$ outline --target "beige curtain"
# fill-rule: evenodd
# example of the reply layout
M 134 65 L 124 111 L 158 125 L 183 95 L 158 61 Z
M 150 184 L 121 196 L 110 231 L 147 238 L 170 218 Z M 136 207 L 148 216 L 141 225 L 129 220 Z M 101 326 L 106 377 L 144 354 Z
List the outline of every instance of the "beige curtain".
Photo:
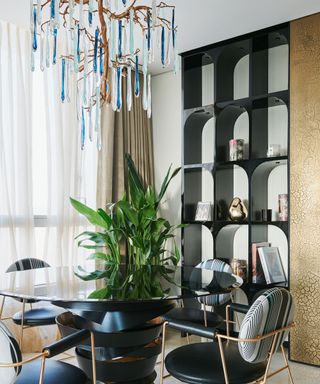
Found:
M 122 95 L 123 105 L 120 112 L 113 112 L 110 105 L 104 105 L 102 112 L 102 148 L 99 154 L 98 165 L 97 188 L 97 207 L 105 208 L 107 203 L 119 201 L 127 187 L 126 182 L 126 169 L 124 156 L 127 152 L 131 155 L 140 174 L 147 185 L 154 185 L 154 172 L 153 151 L 152 128 L 152 120 L 147 118 L 147 115 L 142 106 L 142 94 L 137 98 L 133 95 L 133 101 L 132 110 L 128 112 L 126 104 L 127 87 L 125 79 L 123 79 Z M 143 78 L 140 77 L 141 90 L 143 85 Z M 132 82 L 132 92 L 134 88 L 134 84 Z

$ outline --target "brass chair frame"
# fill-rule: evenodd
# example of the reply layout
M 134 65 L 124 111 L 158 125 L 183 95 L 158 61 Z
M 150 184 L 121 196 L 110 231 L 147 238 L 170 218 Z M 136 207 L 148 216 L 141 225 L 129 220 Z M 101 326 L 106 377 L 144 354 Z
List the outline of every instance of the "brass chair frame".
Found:
M 207 296 L 205 296 L 204 299 L 203 307 L 204 317 L 204 326 L 207 327 Z M 162 351 L 164 350 L 165 346 L 165 337 L 166 333 L 164 331 L 169 322 L 165 322 L 163 325 L 162 340 Z M 237 324 L 239 328 L 240 326 L 240 325 L 238 317 L 236 314 L 236 322 L 228 319 L 227 327 L 229 327 L 228 322 L 230 323 Z M 187 343 L 188 344 L 190 344 L 190 338 L 189 333 L 186 333 Z M 164 356 L 162 356 L 160 361 L 156 363 L 157 365 L 162 364 L 162 359 L 163 361 Z M 232 303 L 234 302 L 232 292 L 230 294 L 230 299 Z M 184 304 L 182 300 L 182 302 L 181 307 L 184 308 Z M 166 378 L 172 375 L 167 375 L 165 378 Z M 224 320 L 225 323 L 227 320 Z M 226 307 L 230 307 L 229 305 Z
M 266 369 L 262 378 L 257 381 L 256 380 L 256 384 L 266 384 L 268 379 L 283 371 L 287 369 L 289 378 L 291 384 L 294 384 L 292 374 L 287 357 L 286 357 L 283 345 L 281 345 L 281 350 L 285 364 L 284 366 L 269 374 L 270 365 L 275 352 L 276 343 L 280 334 L 286 331 L 290 331 L 294 326 L 295 328 L 295 323 L 291 323 L 291 324 L 287 326 L 268 333 L 262 336 L 257 336 L 256 338 L 248 339 L 243 339 L 235 337 L 231 337 L 229 333 L 229 325 L 230 321 L 229 319 L 230 315 L 229 314 L 230 306 L 228 305 L 226 309 L 227 335 L 221 334 L 217 334 L 216 337 L 218 341 L 220 354 L 221 358 L 225 381 L 225 384 L 229 384 L 229 379 L 227 367 L 223 347 L 222 340 L 227 340 L 227 342 L 258 342 L 264 339 L 272 337 L 273 339 L 268 358 L 267 363 Z M 163 327 L 163 333 L 161 358 L 160 375 L 160 384 L 163 384 L 163 380 L 172 375 L 169 374 L 164 376 L 165 345 L 165 341 L 166 329 L 168 322 L 164 322 Z
M 27 302 L 23 299 L 22 304 L 22 313 L 20 329 L 19 346 L 21 350 L 22 348 L 23 340 L 23 336 L 24 330 L 29 328 L 33 328 L 32 326 L 24 325 L 24 318 L 26 307 Z M 12 320 L 12 316 L 4 317 L 2 317 L 6 296 L 3 296 L 0 310 L 0 321 L 11 320 Z M 30 308 L 32 311 L 32 303 L 30 303 Z
M 40 358 L 41 358 L 41 367 L 39 380 L 39 384 L 44 384 L 44 378 L 45 368 L 46 358 L 48 358 L 50 354 L 50 352 L 49 351 L 45 349 L 42 353 L 39 353 L 27 359 L 17 363 L 1 363 L 0 361 L 0 368 L 12 368 L 19 367 L 34 361 Z M 93 384 L 97 384 L 96 371 L 96 364 L 95 359 L 96 361 L 95 346 L 94 336 L 93 332 L 90 332 L 91 345 L 92 353 L 92 368 Z

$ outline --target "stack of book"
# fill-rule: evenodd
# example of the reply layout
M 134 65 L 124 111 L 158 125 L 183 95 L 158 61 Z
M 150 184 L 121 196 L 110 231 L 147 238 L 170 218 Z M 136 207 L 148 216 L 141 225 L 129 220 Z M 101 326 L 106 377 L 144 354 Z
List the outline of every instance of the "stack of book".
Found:
M 272 247 L 271 243 L 265 242 L 259 243 L 252 243 L 252 283 L 257 284 L 265 285 L 286 282 L 287 280 L 284 270 L 279 251 L 278 247 Z

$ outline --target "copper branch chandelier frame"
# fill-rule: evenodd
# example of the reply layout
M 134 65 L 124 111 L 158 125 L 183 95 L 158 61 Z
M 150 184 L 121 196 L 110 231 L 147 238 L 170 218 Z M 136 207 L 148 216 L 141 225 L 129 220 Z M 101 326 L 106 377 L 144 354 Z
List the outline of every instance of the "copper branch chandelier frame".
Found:
M 177 27 L 175 23 L 175 6 L 152 0 L 151 6 L 138 4 L 138 0 L 30 0 L 30 20 L 32 41 L 31 54 L 31 67 L 34 72 L 39 55 L 39 66 L 42 71 L 57 63 L 57 55 L 61 74 L 61 102 L 70 102 L 70 78 L 76 75 L 77 83 L 77 116 L 81 129 L 81 147 L 84 148 L 87 135 L 91 142 L 96 131 L 97 147 L 101 149 L 101 125 L 100 108 L 105 103 L 111 103 L 113 111 L 120 111 L 123 103 L 122 86 L 122 78 L 127 77 L 127 92 L 126 99 L 127 109 L 131 111 L 133 94 L 137 97 L 141 94 L 139 72 L 142 68 L 143 76 L 143 109 L 147 111 L 147 116 L 151 118 L 151 77 L 148 66 L 155 61 L 157 50 L 160 54 L 162 67 L 172 66 L 176 73 L 179 66 L 177 47 Z M 132 70 L 134 78 L 132 83 L 131 76 Z M 138 27 L 140 34 L 135 31 Z

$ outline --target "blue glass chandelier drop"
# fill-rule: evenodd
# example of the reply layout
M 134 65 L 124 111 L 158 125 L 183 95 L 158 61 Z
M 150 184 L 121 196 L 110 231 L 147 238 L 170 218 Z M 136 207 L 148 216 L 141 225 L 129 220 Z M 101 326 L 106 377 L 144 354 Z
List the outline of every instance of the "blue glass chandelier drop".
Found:
M 177 30 L 174 6 L 152 0 L 151 5 L 142 5 L 135 0 L 30 0 L 31 60 L 31 70 L 37 69 L 37 57 L 39 57 L 39 68 L 43 71 L 52 67 L 59 70 L 61 82 L 60 96 L 62 103 L 71 103 L 73 93 L 76 97 L 77 117 L 80 129 L 80 136 L 81 149 L 85 148 L 86 140 L 96 142 L 97 148 L 101 150 L 101 115 L 100 108 L 106 103 L 110 103 L 113 109 L 118 112 L 123 108 L 131 112 L 132 106 L 132 97 L 143 97 L 143 108 L 151 118 L 151 77 L 149 66 L 159 57 L 164 68 L 173 63 L 173 68 L 176 73 L 179 67 L 177 45 Z M 73 79 L 77 82 L 76 91 L 72 92 Z M 139 75 L 140 70 L 143 74 L 142 79 Z

